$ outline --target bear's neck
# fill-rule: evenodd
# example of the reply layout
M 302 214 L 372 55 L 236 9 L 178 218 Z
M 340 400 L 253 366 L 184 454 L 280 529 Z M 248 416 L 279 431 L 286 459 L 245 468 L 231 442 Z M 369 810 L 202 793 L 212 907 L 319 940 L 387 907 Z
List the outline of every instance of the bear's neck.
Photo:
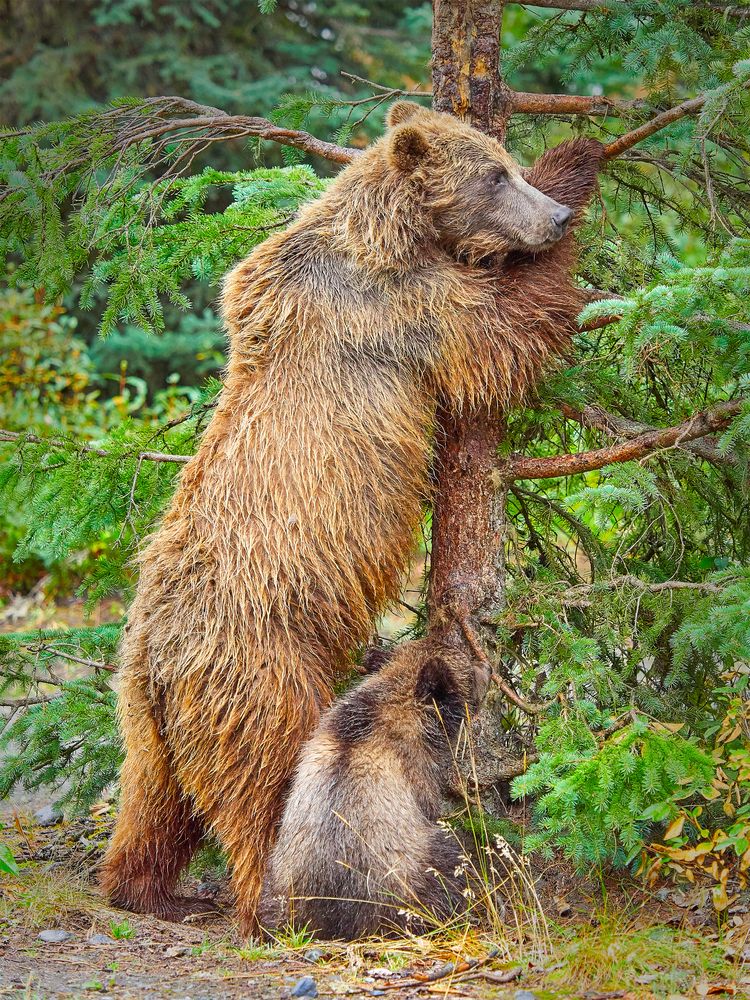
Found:
M 384 151 L 376 144 L 342 172 L 331 185 L 325 195 L 311 207 L 318 224 L 327 234 L 332 249 L 348 256 L 360 267 L 373 272 L 395 271 L 402 272 L 423 268 L 431 259 L 441 256 L 435 231 L 419 187 L 388 163 Z

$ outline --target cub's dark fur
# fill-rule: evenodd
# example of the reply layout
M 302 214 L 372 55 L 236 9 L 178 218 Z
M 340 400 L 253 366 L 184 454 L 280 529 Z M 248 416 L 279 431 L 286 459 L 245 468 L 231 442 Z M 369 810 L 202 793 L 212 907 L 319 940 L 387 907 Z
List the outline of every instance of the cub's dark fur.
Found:
M 260 918 L 265 928 L 306 924 L 323 937 L 351 939 L 398 927 L 413 921 L 440 921 L 464 908 L 465 878 L 458 872 L 461 862 L 459 849 L 452 836 L 437 825 L 443 797 L 452 779 L 453 749 L 468 713 L 475 711 L 486 692 L 488 671 L 465 653 L 427 639 L 402 645 L 395 656 L 329 710 L 303 749 L 285 809 L 263 889 Z

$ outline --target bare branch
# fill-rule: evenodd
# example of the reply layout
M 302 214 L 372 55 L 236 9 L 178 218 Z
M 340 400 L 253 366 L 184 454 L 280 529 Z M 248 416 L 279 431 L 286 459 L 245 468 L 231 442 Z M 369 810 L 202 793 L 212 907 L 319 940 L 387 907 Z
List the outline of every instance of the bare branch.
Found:
M 647 122 L 635 129 L 624 134 L 605 146 L 605 159 L 610 160 L 622 155 L 622 153 L 679 120 L 685 117 L 699 113 L 707 101 L 707 95 L 700 95 L 675 106 L 658 114 Z M 750 80 L 743 86 L 750 87 Z
M 477 631 L 466 615 L 460 615 L 456 620 L 472 653 L 490 672 L 492 682 L 496 684 L 509 701 L 515 705 L 526 714 L 531 716 L 543 713 L 553 704 L 555 699 L 542 703 L 533 703 L 525 700 L 499 675 L 485 652 Z
M 614 117 L 648 108 L 647 103 L 643 99 L 625 100 L 617 100 L 600 95 L 593 96 L 585 95 L 552 94 L 511 91 L 508 97 L 511 113 L 551 115 L 573 115 Z
M 338 163 L 349 163 L 360 151 L 321 140 L 304 131 L 294 130 L 277 125 L 262 117 L 229 115 L 219 109 L 201 105 L 176 96 L 148 99 L 140 106 L 152 112 L 133 121 L 132 111 L 127 121 L 129 126 L 118 134 L 115 141 L 117 149 L 124 150 L 136 143 L 169 135 L 171 140 L 205 138 L 210 136 L 211 140 L 254 137 L 293 147 Z M 111 117 L 123 119 L 122 109 L 115 109 L 120 112 Z M 190 117 L 179 117 L 179 113 L 194 112 Z
M 60 697 L 60 694 L 53 694 L 49 695 L 42 695 L 22 697 L 15 699 L 0 699 L 0 707 L 15 709 L 48 703 Z
M 102 661 L 98 661 L 79 657 L 62 651 L 53 646 L 42 643 L 37 645 L 31 644 L 24 645 L 28 651 L 36 654 L 41 653 L 48 653 L 55 656 L 70 662 L 83 665 L 98 670 L 103 670 L 114 673 L 117 672 L 117 667 Z M 47 683 L 46 680 L 41 683 Z
M 605 12 L 619 5 L 605 0 L 507 0 L 507 2 L 522 6 L 570 11 L 591 12 Z M 693 5 L 696 9 L 709 10 L 735 17 L 741 17 L 750 16 L 750 8 L 732 4 L 698 2 Z
M 0 443 L 5 442 L 39 445 L 45 445 L 51 447 L 69 449 L 73 443 L 62 439 L 42 438 L 34 434 L 14 432 L 0 428 Z M 147 461 L 184 464 L 189 461 L 192 456 L 149 451 L 141 451 L 128 456 L 133 457 L 141 461 Z M 112 452 L 83 442 L 73 444 L 76 450 L 93 454 L 104 457 L 112 457 Z
M 629 587 L 643 593 L 660 593 L 670 591 L 692 591 L 710 594 L 721 594 L 722 587 L 710 582 L 700 582 L 673 580 L 664 581 L 659 583 L 648 583 L 633 575 L 628 574 L 597 582 L 593 584 L 585 584 L 571 588 L 562 595 L 562 603 L 569 607 L 588 607 L 593 604 L 592 595 L 605 590 L 614 590 Z
M 651 425 L 613 414 L 596 405 L 588 405 L 580 410 L 563 403 L 560 408 L 566 418 L 576 421 L 587 427 L 602 430 L 615 436 L 626 440 L 659 430 Z M 697 457 L 717 465 L 736 466 L 736 459 L 734 455 L 720 452 L 715 442 L 710 437 L 697 441 L 676 445 L 680 448 L 693 454 Z M 609 322 L 618 318 L 607 318 Z
M 720 404 L 710 410 L 699 412 L 681 424 L 667 428 L 651 430 L 625 442 L 590 451 L 543 458 L 516 457 L 509 459 L 504 476 L 508 480 L 558 478 L 600 469 L 607 465 L 640 459 L 660 450 L 676 447 L 726 428 L 740 411 L 746 400 L 735 400 Z

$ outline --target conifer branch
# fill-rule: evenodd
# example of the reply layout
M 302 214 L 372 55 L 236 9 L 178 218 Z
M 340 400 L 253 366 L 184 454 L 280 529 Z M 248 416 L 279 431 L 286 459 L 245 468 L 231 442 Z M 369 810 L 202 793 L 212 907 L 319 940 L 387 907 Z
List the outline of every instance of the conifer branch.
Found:
M 137 109 L 118 107 L 100 116 L 103 125 L 114 124 L 116 129 L 112 140 L 113 152 L 124 153 L 129 147 L 148 140 L 158 140 L 160 148 L 167 138 L 171 144 L 177 142 L 199 148 L 217 141 L 250 137 L 255 137 L 302 150 L 334 162 L 349 163 L 359 151 L 321 140 L 307 132 L 277 125 L 267 119 L 257 116 L 230 115 L 219 109 L 199 104 L 177 96 L 165 96 L 149 99 L 141 103 Z
M 637 460 L 648 456 L 659 450 L 677 447 L 727 427 L 743 407 L 745 400 L 736 400 L 723 403 L 709 410 L 698 412 L 681 424 L 666 428 L 651 430 L 624 442 L 599 449 L 584 452 L 539 458 L 514 457 L 509 460 L 503 476 L 506 480 L 559 478 L 600 469 L 608 465 Z
M 113 452 L 82 442 L 75 443 L 64 439 L 45 438 L 29 433 L 15 432 L 0 428 L 0 443 L 5 442 L 24 444 L 45 445 L 50 447 L 67 449 L 73 446 L 76 450 L 93 454 L 103 457 L 115 457 Z M 187 463 L 192 456 L 151 451 L 140 451 L 126 457 L 135 457 L 139 461 L 146 461 L 172 463 Z
M 80 657 L 67 653 L 45 643 L 38 644 L 27 644 L 23 647 L 33 654 L 47 653 L 70 662 L 86 666 L 96 670 L 102 670 L 113 673 L 117 672 L 117 667 L 111 664 L 102 661 L 98 661 Z M 45 678 L 41 683 L 49 683 Z
M 200 104 L 178 96 L 160 96 L 140 102 L 137 106 L 121 105 L 92 116 L 88 124 L 100 142 L 99 156 L 103 159 L 107 156 L 122 158 L 130 148 L 145 142 L 152 143 L 152 156 L 161 161 L 169 145 L 179 147 L 180 153 L 177 163 L 181 169 L 185 162 L 190 163 L 199 152 L 216 142 L 253 137 L 295 148 L 340 164 L 351 163 L 362 151 L 325 141 L 305 131 L 285 127 L 258 116 L 232 115 L 213 107 Z M 647 106 L 643 100 L 620 100 L 594 95 L 541 94 L 504 89 L 503 114 L 619 116 L 643 109 Z M 657 114 L 646 123 L 614 140 L 605 147 L 607 159 L 611 159 L 683 117 L 700 112 L 706 101 L 706 95 L 701 95 Z M 385 87 L 362 78 L 363 82 L 379 91 L 383 99 L 399 96 L 431 96 L 430 91 L 407 91 Z M 58 168 L 53 174 L 71 171 L 86 162 L 82 153 L 78 158 Z M 177 172 L 164 164 L 167 174 Z
M 58 693 L 47 695 L 40 695 L 6 699 L 0 699 L 0 708 L 7 708 L 16 709 L 48 703 L 62 696 Z
M 683 102 L 658 114 L 647 122 L 633 130 L 624 134 L 605 146 L 604 159 L 611 160 L 621 156 L 624 152 L 684 117 L 697 114 L 702 110 L 708 99 L 709 94 L 703 94 Z M 750 81 L 745 81 L 742 89 L 750 89 Z

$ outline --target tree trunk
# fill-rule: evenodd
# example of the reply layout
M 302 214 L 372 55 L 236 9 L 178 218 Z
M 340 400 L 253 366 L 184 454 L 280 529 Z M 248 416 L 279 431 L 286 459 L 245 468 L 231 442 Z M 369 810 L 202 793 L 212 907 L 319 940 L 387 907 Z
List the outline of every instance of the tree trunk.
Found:
M 443 406 L 439 409 L 435 459 L 435 490 L 433 508 L 432 545 L 428 600 L 430 627 L 453 639 L 458 637 L 460 620 L 480 611 L 491 613 L 499 608 L 503 598 L 503 549 L 504 503 L 494 477 L 497 449 L 504 436 L 503 414 L 486 406 L 457 414 Z M 503 3 L 498 0 L 435 0 L 432 42 L 433 62 L 433 108 L 460 116 L 479 129 L 503 137 L 507 118 L 507 90 L 500 77 L 500 43 Z

